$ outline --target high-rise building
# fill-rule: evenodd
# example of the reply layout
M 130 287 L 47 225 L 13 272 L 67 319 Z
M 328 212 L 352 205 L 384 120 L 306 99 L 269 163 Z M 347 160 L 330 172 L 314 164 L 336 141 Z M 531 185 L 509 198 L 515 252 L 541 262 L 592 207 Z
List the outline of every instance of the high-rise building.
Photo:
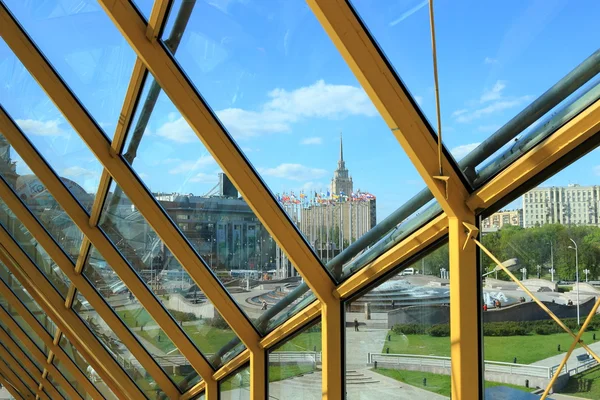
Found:
M 338 161 L 338 166 L 334 173 L 331 183 L 331 193 L 337 195 L 342 195 L 350 196 L 353 192 L 353 182 L 348 170 L 345 165 L 345 162 L 343 156 L 343 144 L 342 135 L 340 132 L 340 157 Z
M 568 225 L 591 225 L 600 226 L 599 210 L 600 208 L 600 186 L 582 186 L 575 184 L 565 187 L 544 187 L 536 188 L 528 192 L 523 195 L 523 226 L 527 228 L 541 225 L 558 223 Z

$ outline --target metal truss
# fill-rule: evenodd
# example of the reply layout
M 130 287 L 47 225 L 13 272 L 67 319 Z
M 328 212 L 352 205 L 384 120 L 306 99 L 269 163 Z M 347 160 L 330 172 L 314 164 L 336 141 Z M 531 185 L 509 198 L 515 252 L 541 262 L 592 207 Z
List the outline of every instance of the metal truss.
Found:
M 169 397 L 188 400 L 204 391 L 208 400 L 218 399 L 218 381 L 250 362 L 252 399 L 266 398 L 267 352 L 310 323 L 321 317 L 323 357 L 323 399 L 343 399 L 342 372 L 342 303 L 448 234 L 450 261 L 452 399 L 476 399 L 482 386 L 479 334 L 480 311 L 476 262 L 475 217 L 524 184 L 598 132 L 600 125 L 600 101 L 594 104 L 472 194 L 448 155 L 439 153 L 437 138 L 347 1 L 343 0 L 306 0 L 444 211 L 340 284 L 337 285 L 175 61 L 165 42 L 160 37 L 169 7 L 169 0 L 156 0 L 147 24 L 128 0 L 98 0 L 138 56 L 111 143 L 23 30 L 18 26 L 0 1 L 0 34 L 105 168 L 90 215 L 86 212 L 0 106 L 0 130 L 85 236 L 74 264 L 3 179 L 0 183 L 1 198 L 72 282 L 66 300 L 61 297 L 5 230 L 0 228 L 0 258 L 59 328 L 54 341 L 1 280 L 0 287 L 8 301 L 50 349 L 50 357 L 43 363 L 31 340 L 1 307 L 0 318 L 45 368 L 32 394 L 6 364 L 0 363 L 1 382 L 23 398 L 48 398 L 42 389 L 54 388 L 46 380 L 47 373 L 75 399 L 78 395 L 52 364 L 51 357 L 58 357 L 94 400 L 102 396 L 57 344 L 64 333 L 119 398 L 143 398 L 141 392 L 73 311 L 72 305 L 79 290 Z M 318 299 L 263 337 L 133 172 L 123 151 L 124 141 L 149 71 L 242 195 L 255 214 L 295 266 Z M 113 178 L 234 331 L 248 348 L 215 371 L 97 225 Z M 165 333 L 204 380 L 182 394 L 81 273 L 93 244 Z M 590 316 L 577 335 L 566 329 L 575 339 L 566 360 L 588 324 Z M 6 333 L 0 330 L 0 340 L 4 340 Z M 31 369 L 27 363 L 15 367 Z

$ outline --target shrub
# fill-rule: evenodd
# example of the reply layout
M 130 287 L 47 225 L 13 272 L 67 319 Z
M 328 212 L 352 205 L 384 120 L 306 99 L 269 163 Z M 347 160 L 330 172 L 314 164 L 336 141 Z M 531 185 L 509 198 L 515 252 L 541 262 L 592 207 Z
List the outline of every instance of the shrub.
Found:
M 428 325 L 420 324 L 397 324 L 392 327 L 393 332 L 400 335 L 405 334 L 426 334 L 429 327 Z
M 446 337 L 450 336 L 450 329 L 449 324 L 436 324 L 438 325 L 434 325 L 429 328 L 428 333 L 430 336 L 437 337 Z

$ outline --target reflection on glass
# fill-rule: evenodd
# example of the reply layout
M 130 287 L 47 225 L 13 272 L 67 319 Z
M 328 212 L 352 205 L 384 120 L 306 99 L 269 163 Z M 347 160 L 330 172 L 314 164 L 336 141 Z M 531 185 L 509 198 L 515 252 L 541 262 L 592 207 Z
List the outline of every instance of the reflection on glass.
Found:
M 65 185 L 88 212 L 93 203 L 102 170 L 99 162 L 21 63 L 10 50 L 4 41 L 0 39 L 0 95 L 3 107 L 39 152 L 55 171 Z M 48 200 L 43 186 L 17 153 L 4 141 L 0 141 L 1 160 L 3 176 L 21 198 L 27 203 L 39 200 L 43 202 Z M 52 35 L 45 35 L 56 44 L 56 37 Z M 117 111 L 109 121 L 116 120 Z
M 3 323 L 0 323 L 0 325 L 4 331 L 15 343 L 19 348 L 26 356 L 36 367 L 41 374 L 44 368 L 25 346 L 21 341 L 21 340 L 11 333 Z
M 345 303 L 346 390 L 348 399 L 369 399 L 388 396 L 393 398 L 400 386 L 406 398 L 427 398 L 430 391 L 446 396 L 450 396 L 450 354 L 448 248 L 447 243 L 420 260 L 415 262 L 376 287 Z M 435 360 L 436 369 L 429 368 L 430 360 Z M 383 381 L 387 384 L 377 383 Z
M 321 355 L 321 326 L 320 322 L 315 325 L 305 328 L 301 333 L 269 352 L 268 357 L 268 378 L 269 382 L 268 389 L 270 397 L 283 400 L 288 399 L 316 400 L 322 398 Z
M 222 4 L 199 2 L 195 4 L 175 57 L 233 138 L 258 171 L 313 250 L 338 280 L 342 279 L 341 268 L 352 256 L 342 261 L 337 257 L 347 249 L 355 255 L 373 242 L 358 241 L 424 185 L 408 158 L 310 9 L 301 1 L 287 1 L 267 6 L 241 2 Z M 172 120 L 158 119 L 152 129 L 163 133 L 161 140 L 182 154 L 187 153 L 181 143 L 195 143 L 193 135 L 186 130 L 184 119 L 175 114 Z M 298 276 L 278 247 L 273 252 L 275 276 L 280 279 Z M 171 13 L 170 21 L 189 15 L 189 4 L 176 1 L 178 13 Z M 209 178 L 210 168 L 197 167 L 194 175 Z M 179 33 L 166 29 L 163 39 Z M 399 219 L 378 236 L 399 224 Z M 152 174 L 153 182 L 161 175 Z M 390 186 L 391 179 L 399 184 Z
M 157 398 L 162 391 L 155 381 L 146 371 L 117 336 L 89 303 L 82 294 L 78 291 L 73 304 L 73 309 L 85 323 L 89 328 L 121 366 L 132 380 L 143 390 L 150 399 Z M 162 365 L 167 372 L 176 370 L 175 366 L 171 363 L 170 365 L 163 361 Z M 155 356 L 160 365 L 161 361 L 155 354 Z M 173 374 L 171 378 L 176 378 L 177 374 Z
M 236 336 L 215 308 L 194 283 L 189 275 L 168 250 L 162 241 L 117 185 L 113 185 L 101 216 L 100 226 L 148 286 L 153 291 L 192 340 L 217 368 L 235 355 L 231 353 L 210 357 L 218 350 Z M 170 342 L 158 346 L 168 353 L 176 347 Z M 197 229 L 197 239 L 204 244 L 206 232 Z M 149 328 L 145 334 L 152 335 L 158 331 Z
M 219 400 L 250 400 L 250 373 L 249 366 L 241 369 L 219 382 Z
M 29 170 L 27 166 L 14 151 L 4 136 L 0 134 L 0 174 L 21 200 L 37 218 L 47 231 L 75 263 L 79 251 L 83 236 L 81 232 L 46 188 L 34 174 L 20 175 L 15 171 Z
M 56 382 L 50 374 L 49 373 L 46 377 L 47 381 L 57 390 L 64 399 L 68 399 L 70 398 L 69 396 L 63 387 Z
M 31 393 L 35 395 L 37 387 L 35 389 L 33 388 L 28 384 L 29 380 L 24 377 L 23 374 L 15 370 L 13 366 L 14 364 L 7 362 L 4 358 L 0 357 L 0 362 L 4 363 L 8 368 L 8 369 L 14 373 L 21 382 Z M 26 377 L 30 378 L 30 375 Z
M 112 136 L 116 125 L 136 57 L 134 52 L 99 4 L 92 0 L 69 2 L 54 0 L 40 2 L 24 2 L 17 0 L 9 0 L 5 3 L 28 34 L 36 43 L 51 63 L 106 133 Z
M 102 257 L 96 249 L 92 246 L 83 271 L 84 276 L 88 279 L 123 322 L 134 334 L 143 346 L 155 359 L 167 374 L 179 385 L 183 377 L 189 375 L 197 376 L 197 374 L 166 334 L 157 324 L 151 316 L 124 284 L 112 268 Z M 88 302 L 81 295 L 80 300 L 77 305 L 76 311 L 80 310 L 84 313 L 99 318 Z M 123 368 L 134 373 L 137 368 L 141 368 L 136 361 L 132 363 L 128 361 L 130 365 Z M 128 358 L 133 358 L 132 354 L 128 354 Z M 115 345 L 122 345 L 117 341 Z M 151 385 L 157 385 L 154 381 Z M 134 380 L 138 380 L 138 376 Z
M 8 366 L 17 376 L 32 392 L 32 393 L 36 393 L 37 387 L 38 387 L 39 379 L 34 378 L 32 375 L 33 372 L 30 372 L 25 366 L 17 362 L 20 361 L 12 357 L 6 358 L 1 358 L 0 356 L 0 360 L 4 361 Z M 0 343 L 0 348 L 12 355 L 4 346 L 4 345 Z M 36 386 L 32 388 L 28 383 L 32 381 L 35 382 Z M 25 373 L 19 372 L 18 366 Z
M 0 262 L 0 277 L 7 286 L 12 290 L 12 294 L 16 296 L 29 311 L 39 322 L 53 339 L 57 328 L 53 322 L 37 303 L 22 286 L 19 282 L 2 262 Z M 31 332 L 30 328 L 23 320 L 9 303 L 2 297 L 4 307 L 8 313 L 12 315 L 15 320 L 22 328 L 28 332 Z M 44 344 L 40 346 L 38 345 L 41 349 L 45 348 Z M 31 338 L 36 337 L 36 335 L 30 335 Z
M 213 158 L 180 115 L 168 97 L 160 93 L 160 88 L 154 80 L 148 80 L 124 150 L 124 156 L 143 180 L 154 189 L 153 195 L 203 259 L 232 294 L 243 310 L 253 320 L 261 331 L 271 328 L 270 321 L 276 315 L 289 312 L 289 307 L 273 308 L 300 280 L 298 276 L 282 281 L 283 276 L 277 276 L 277 266 L 286 263 L 286 268 L 295 271 L 292 265 L 284 259 L 275 242 Z M 186 273 L 182 272 L 188 299 L 194 296 L 204 297 Z M 116 187 L 112 200 L 113 206 L 105 207 L 117 209 L 119 203 L 123 214 L 129 202 Z M 184 135 L 181 140 L 169 140 L 171 128 L 157 128 L 165 124 L 177 126 L 173 132 Z M 302 293 L 286 306 L 296 305 L 303 298 Z M 176 270 L 182 268 L 172 260 L 167 268 Z M 222 351 L 218 353 L 221 359 L 235 355 Z M 161 129 L 160 135 L 148 135 L 147 131 Z M 147 223 L 140 219 L 140 230 Z M 167 173 L 163 178 L 157 179 L 166 169 Z M 126 227 L 130 230 L 131 222 L 127 221 Z M 176 271 L 164 271 L 175 276 Z
M 16 217 L 4 202 L 0 199 L 0 223 L 8 232 L 25 252 L 34 263 L 39 270 L 43 272 L 46 277 L 53 285 L 63 297 L 66 297 L 70 283 L 69 279 L 55 262 L 50 257 L 26 228 Z
M 71 385 L 79 395 L 86 400 L 90 397 L 86 393 L 82 383 L 75 379 L 65 366 L 63 362 L 55 356 L 53 360 L 53 364 L 57 369 L 63 376 Z M 115 398 L 114 394 L 112 397 L 107 397 L 107 399 L 111 399 Z
M 60 346 L 67 355 L 79 369 L 94 385 L 101 394 L 107 399 L 116 399 L 116 397 L 98 374 L 79 352 L 71 342 L 62 334 L 59 344 Z M 55 366 L 58 363 L 56 356 L 54 359 Z
M 504 263 L 519 282 L 531 291 L 534 297 L 545 304 L 572 331 L 577 332 L 589 314 L 599 294 L 595 285 L 600 275 L 600 188 L 598 176 L 590 173 L 599 164 L 596 149 L 515 200 L 481 221 L 482 243 L 497 259 Z M 484 358 L 488 364 L 511 363 L 518 374 L 509 381 L 527 392 L 536 387 L 545 388 L 549 380 L 536 380 L 532 368 L 557 367 L 574 340 L 506 273 L 498 268 L 488 256 L 482 253 L 481 266 L 485 281 L 482 290 L 483 308 L 483 338 Z M 596 370 L 588 370 L 593 365 L 586 350 L 579 343 L 567 363 L 567 371 L 577 366 L 579 373 L 557 392 L 582 397 L 594 397 L 590 389 L 599 383 Z M 582 342 L 594 349 L 598 340 L 598 317 L 594 315 L 590 325 L 582 337 Z M 488 400 L 502 397 L 490 392 L 485 394 Z M 486 371 L 486 379 L 497 380 L 498 376 Z

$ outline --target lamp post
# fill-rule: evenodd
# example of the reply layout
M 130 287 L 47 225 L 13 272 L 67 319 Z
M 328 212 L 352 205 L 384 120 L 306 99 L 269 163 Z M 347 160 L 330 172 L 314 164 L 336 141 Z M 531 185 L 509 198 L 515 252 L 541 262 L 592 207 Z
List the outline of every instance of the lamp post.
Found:
M 576 285 L 577 307 L 577 319 L 578 327 L 580 324 L 580 317 L 579 302 L 580 304 L 579 297 L 579 282 L 578 261 L 578 247 L 576 243 L 573 239 L 570 238 L 571 242 L 574 244 L 574 248 L 573 246 L 567 246 L 571 249 L 575 249 L 576 261 Z
M 522 268 L 521 267 L 520 272 L 522 272 L 522 279 L 523 281 L 526 280 L 527 276 L 527 270 L 526 268 Z
M 583 272 L 585 273 L 586 277 L 586 284 L 588 281 L 588 275 L 591 271 L 588 269 L 584 269 Z
M 551 277 L 552 282 L 554 282 L 554 277 L 555 269 L 553 268 L 550 269 Z
M 554 279 L 554 271 L 555 273 L 553 258 L 553 243 L 552 241 L 548 244 L 550 244 L 551 256 L 551 271 L 550 269 L 552 276 L 551 278 L 553 283 Z

